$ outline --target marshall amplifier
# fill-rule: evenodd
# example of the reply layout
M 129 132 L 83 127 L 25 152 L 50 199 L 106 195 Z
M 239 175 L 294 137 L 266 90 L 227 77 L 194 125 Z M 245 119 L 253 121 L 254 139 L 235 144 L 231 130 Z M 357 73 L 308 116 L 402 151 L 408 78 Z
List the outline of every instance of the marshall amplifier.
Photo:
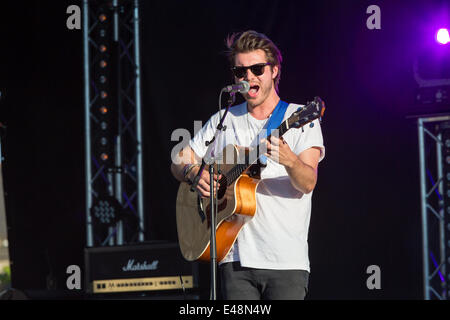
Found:
M 91 294 L 106 293 L 112 293 L 144 291 L 153 291 L 196 288 L 198 285 L 198 268 L 197 263 L 187 262 L 182 256 L 178 244 L 170 243 L 143 243 L 139 244 L 108 247 L 101 247 L 85 248 L 85 259 L 86 269 L 85 286 L 87 293 Z

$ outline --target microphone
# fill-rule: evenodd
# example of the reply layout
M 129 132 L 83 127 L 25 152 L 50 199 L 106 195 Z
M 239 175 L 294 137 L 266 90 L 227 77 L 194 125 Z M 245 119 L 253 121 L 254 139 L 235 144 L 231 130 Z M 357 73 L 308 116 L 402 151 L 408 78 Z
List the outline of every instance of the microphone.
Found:
M 250 90 L 250 86 L 248 82 L 246 81 L 242 81 L 236 84 L 229 85 L 223 88 L 222 91 L 227 92 L 231 92 L 235 93 L 236 92 L 245 93 L 249 91 Z

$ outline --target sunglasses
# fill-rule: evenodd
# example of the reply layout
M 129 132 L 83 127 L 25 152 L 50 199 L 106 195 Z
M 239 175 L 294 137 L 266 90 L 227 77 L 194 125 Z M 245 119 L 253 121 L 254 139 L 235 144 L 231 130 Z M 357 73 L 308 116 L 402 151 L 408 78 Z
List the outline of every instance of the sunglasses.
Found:
M 272 64 L 270 63 L 259 63 L 249 66 L 235 66 L 231 68 L 231 69 L 233 73 L 236 78 L 242 78 L 247 74 L 247 70 L 250 69 L 252 73 L 256 76 L 259 76 L 263 74 L 265 70 L 265 66 L 270 65 Z

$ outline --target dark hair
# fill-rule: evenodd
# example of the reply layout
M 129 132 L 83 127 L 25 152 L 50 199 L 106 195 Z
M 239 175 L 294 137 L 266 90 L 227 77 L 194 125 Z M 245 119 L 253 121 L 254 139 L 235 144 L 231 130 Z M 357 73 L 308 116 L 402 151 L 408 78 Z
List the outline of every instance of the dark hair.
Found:
M 234 62 L 235 56 L 239 53 L 246 53 L 260 49 L 264 51 L 267 58 L 267 62 L 271 63 L 271 67 L 276 66 L 278 67 L 278 74 L 274 80 L 276 92 L 278 92 L 278 85 L 280 80 L 282 56 L 280 51 L 274 43 L 265 35 L 252 30 L 247 30 L 249 31 L 234 33 L 228 36 L 226 40 L 226 45 L 228 49 L 227 53 L 231 67 L 234 66 Z

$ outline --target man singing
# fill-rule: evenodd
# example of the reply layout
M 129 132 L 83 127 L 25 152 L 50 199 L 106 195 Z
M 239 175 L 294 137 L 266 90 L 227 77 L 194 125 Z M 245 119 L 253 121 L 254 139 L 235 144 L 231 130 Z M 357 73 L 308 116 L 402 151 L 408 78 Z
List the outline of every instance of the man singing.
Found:
M 267 148 L 266 157 L 266 165 L 261 171 L 261 180 L 256 191 L 256 214 L 241 230 L 231 250 L 219 265 L 222 294 L 224 299 L 278 299 L 304 299 L 307 293 L 310 268 L 307 242 L 311 211 L 311 199 L 317 180 L 319 162 L 324 158 L 325 152 L 320 124 L 318 120 L 314 120 L 312 125 L 290 129 L 280 138 L 273 136 L 264 142 Z M 258 142 L 257 137 L 267 124 L 272 114 L 284 112 L 283 121 L 301 106 L 280 100 L 278 86 L 280 81 L 282 56 L 275 44 L 266 35 L 253 31 L 232 34 L 227 39 L 228 55 L 235 82 L 246 81 L 251 85 L 249 91 L 243 94 L 245 102 L 239 105 L 231 107 L 224 124 L 227 128 L 227 134 L 220 135 L 221 145 L 234 144 L 239 146 L 248 147 Z M 199 170 L 199 165 L 207 150 L 205 143 L 213 137 L 221 115 L 217 112 L 210 119 L 179 154 L 183 161 L 173 161 L 171 170 L 174 176 L 180 181 L 192 182 Z M 208 171 L 204 169 L 196 190 L 202 197 L 210 197 L 210 179 Z

